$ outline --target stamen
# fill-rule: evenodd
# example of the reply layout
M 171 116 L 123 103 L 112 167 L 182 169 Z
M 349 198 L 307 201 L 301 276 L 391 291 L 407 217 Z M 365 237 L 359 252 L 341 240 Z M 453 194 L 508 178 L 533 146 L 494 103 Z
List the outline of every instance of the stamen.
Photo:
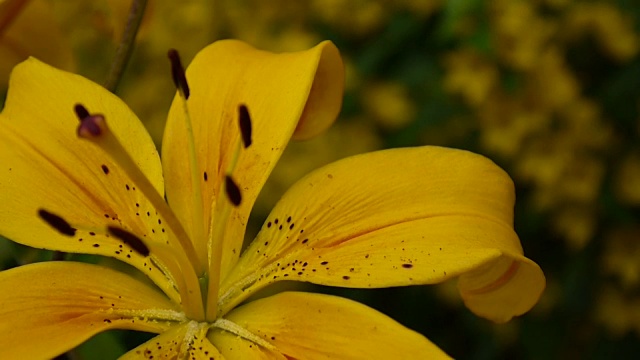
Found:
M 185 130 L 187 134 L 189 168 L 193 195 L 191 199 L 192 216 L 191 217 L 191 239 L 195 240 L 194 244 L 204 244 L 204 241 L 198 241 L 205 237 L 204 213 L 202 199 L 201 171 L 199 165 L 197 151 L 195 145 L 195 138 L 187 101 L 190 95 L 190 92 L 185 72 L 178 53 L 175 49 L 168 50 L 168 56 L 171 62 L 172 77 L 180 95 L 183 108 Z M 206 256 L 207 252 L 204 246 L 198 250 L 199 261 L 204 265 L 207 261 Z
M 249 147 L 252 143 L 252 123 L 250 115 L 247 107 L 245 104 L 241 104 L 238 109 L 239 113 L 239 126 L 244 146 L 245 149 Z
M 127 245 L 129 245 L 132 249 L 138 253 L 143 256 L 149 256 L 150 251 L 146 244 L 138 237 L 132 233 L 121 228 L 112 226 L 108 226 L 107 229 L 108 232 L 115 237 L 123 241 Z
M 244 104 L 239 104 L 238 108 L 240 139 L 235 141 L 235 148 L 225 176 L 224 190 L 229 201 L 213 201 L 212 206 L 211 217 L 209 227 L 209 237 L 208 241 L 209 247 L 209 281 L 206 311 L 206 318 L 211 321 L 217 318 L 219 313 L 218 304 L 218 300 L 220 284 L 220 275 L 222 256 L 222 250 L 225 239 L 225 234 L 227 227 L 233 208 L 239 207 L 242 201 L 242 196 L 241 189 L 233 179 L 231 175 L 237 166 L 242 150 L 248 148 L 252 142 L 252 125 L 248 107 Z
M 185 98 L 188 99 L 190 95 L 190 90 L 187 81 L 184 69 L 181 62 L 178 52 L 174 49 L 170 49 L 168 52 L 168 57 L 171 62 L 171 68 L 173 80 L 176 88 L 180 90 Z
M 225 177 L 225 191 L 230 202 L 236 207 L 240 205 L 242 198 L 240 189 L 234 181 L 231 176 L 227 175 Z
M 45 221 L 49 225 L 62 234 L 70 237 L 75 236 L 77 229 L 73 228 L 68 222 L 61 217 L 43 209 L 39 209 L 38 212 L 39 217 Z
M 191 276 L 186 276 L 190 265 L 184 266 L 190 262 L 182 251 L 177 251 L 172 247 L 160 242 L 151 242 L 147 244 L 150 248 L 150 260 L 169 274 L 171 279 L 174 283 L 181 297 L 178 301 L 185 305 L 184 310 L 190 319 L 203 320 L 204 312 L 201 290 L 199 287 L 198 280 Z M 161 260 L 161 264 L 154 260 L 154 256 Z

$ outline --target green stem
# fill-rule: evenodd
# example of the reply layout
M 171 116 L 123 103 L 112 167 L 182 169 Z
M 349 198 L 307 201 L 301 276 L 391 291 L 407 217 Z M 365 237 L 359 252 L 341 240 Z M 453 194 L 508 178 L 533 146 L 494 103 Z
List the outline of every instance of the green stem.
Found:
M 106 81 L 104 87 L 110 91 L 115 93 L 127 64 L 131 56 L 135 42 L 135 39 L 143 17 L 147 3 L 147 0 L 133 0 L 130 8 L 126 26 L 123 35 L 122 39 L 119 44 Z

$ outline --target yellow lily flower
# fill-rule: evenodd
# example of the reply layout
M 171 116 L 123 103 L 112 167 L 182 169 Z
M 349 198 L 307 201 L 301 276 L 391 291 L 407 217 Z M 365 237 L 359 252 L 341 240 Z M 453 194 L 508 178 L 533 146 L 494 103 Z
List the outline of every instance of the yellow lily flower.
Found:
M 0 358 L 51 358 L 108 329 L 130 329 L 160 334 L 126 354 L 123 358 L 308 359 L 370 359 L 447 357 L 442 351 L 422 336 L 370 308 L 340 297 L 289 291 L 246 303 L 248 298 L 271 283 L 288 280 L 343 287 L 370 288 L 438 283 L 458 276 L 460 292 L 467 306 L 476 314 L 501 323 L 526 312 L 536 303 L 546 283 L 539 267 L 525 256 L 512 226 L 514 191 L 511 179 L 489 159 L 464 151 L 435 147 L 386 150 L 348 158 L 314 171 L 294 185 L 274 208 L 254 241 L 241 253 L 247 219 L 259 191 L 290 138 L 310 138 L 328 127 L 335 120 L 341 105 L 344 74 L 339 52 L 330 41 L 304 52 L 275 54 L 259 51 L 241 42 L 228 40 L 208 45 L 194 59 L 184 75 L 176 53 L 171 52 L 173 74 L 179 89 L 168 115 L 161 160 L 144 126 L 120 99 L 83 77 L 60 71 L 32 58 L 18 65 L 12 73 L 6 106 L 0 117 L 0 234 L 22 244 L 38 248 L 109 256 L 129 264 L 145 274 L 156 286 L 103 266 L 72 262 L 47 262 L 27 265 L 0 272 Z

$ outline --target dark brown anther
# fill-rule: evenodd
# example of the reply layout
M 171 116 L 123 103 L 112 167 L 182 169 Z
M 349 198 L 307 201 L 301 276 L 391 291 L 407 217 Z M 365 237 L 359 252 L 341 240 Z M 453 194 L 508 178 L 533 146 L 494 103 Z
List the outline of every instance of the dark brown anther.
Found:
M 225 178 L 225 189 L 227 196 L 232 204 L 236 207 L 240 205 L 242 198 L 240 188 L 228 174 Z
M 62 234 L 71 237 L 76 235 L 76 229 L 71 226 L 68 222 L 61 217 L 43 209 L 39 209 L 38 212 L 39 217 L 43 220 L 49 225 Z
M 86 118 L 90 116 L 90 114 L 86 108 L 81 104 L 77 104 L 74 106 L 74 110 L 79 120 L 82 121 Z
M 252 123 L 250 115 L 247 107 L 245 104 L 241 104 L 238 109 L 239 115 L 239 125 L 243 143 L 245 149 L 249 147 L 252 143 Z
M 168 52 L 168 58 L 170 59 L 172 76 L 175 86 L 183 92 L 185 99 L 189 99 L 190 92 L 186 77 L 185 71 L 183 67 L 180 59 L 179 54 L 176 49 L 170 49 Z
M 135 251 L 141 255 L 147 257 L 150 253 L 150 251 L 146 244 L 137 236 L 134 234 L 121 228 L 112 226 L 107 226 L 108 233 L 119 239 L 124 243 L 129 246 Z

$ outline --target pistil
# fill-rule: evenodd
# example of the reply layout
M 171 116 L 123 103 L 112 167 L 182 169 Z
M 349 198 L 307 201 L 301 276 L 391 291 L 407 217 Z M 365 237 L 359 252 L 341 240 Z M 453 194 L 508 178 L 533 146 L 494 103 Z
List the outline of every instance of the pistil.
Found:
M 169 236 L 171 246 L 178 251 L 166 252 L 162 258 L 173 271 L 178 264 L 179 272 L 171 274 L 176 278 L 182 277 L 182 281 L 177 279 L 178 283 L 184 283 L 184 287 L 178 285 L 186 315 L 195 320 L 202 319 L 204 315 L 203 305 L 197 273 L 203 273 L 203 267 L 188 235 L 161 195 L 157 191 L 135 163 L 119 141 L 108 128 L 106 120 L 102 115 L 89 113 L 83 105 L 76 105 L 75 110 L 81 121 L 77 131 L 79 137 L 89 140 L 107 153 L 129 177 L 136 186 L 147 198 L 160 216 L 164 218 L 171 236 Z M 172 260 L 178 263 L 171 264 Z

